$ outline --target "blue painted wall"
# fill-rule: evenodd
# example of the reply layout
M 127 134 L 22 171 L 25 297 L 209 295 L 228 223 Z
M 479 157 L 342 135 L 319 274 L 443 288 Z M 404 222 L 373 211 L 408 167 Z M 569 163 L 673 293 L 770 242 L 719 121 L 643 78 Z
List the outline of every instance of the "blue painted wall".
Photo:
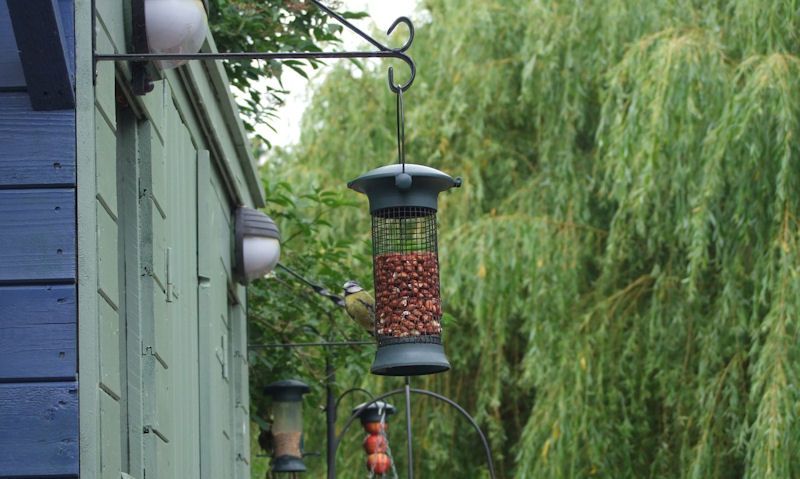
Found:
M 75 110 L 32 111 L 5 0 L 0 0 L 0 478 L 47 477 L 78 478 L 78 400 L 76 374 L 77 366 L 76 223 Z M 73 0 L 58 0 L 63 40 L 67 48 L 67 59 L 74 73 L 74 41 Z

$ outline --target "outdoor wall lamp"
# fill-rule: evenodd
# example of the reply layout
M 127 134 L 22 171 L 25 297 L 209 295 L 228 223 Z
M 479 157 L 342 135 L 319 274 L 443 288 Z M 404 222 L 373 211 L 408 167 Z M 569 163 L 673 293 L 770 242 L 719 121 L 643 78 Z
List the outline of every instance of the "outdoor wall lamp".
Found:
M 197 53 L 204 43 L 208 30 L 208 21 L 205 8 L 201 0 L 144 0 L 145 27 L 149 53 Z M 156 66 L 162 69 L 174 68 L 187 62 L 187 60 L 164 60 L 155 62 Z
M 155 55 L 172 54 L 197 54 L 205 41 L 208 31 L 208 20 L 205 6 L 201 0 L 131 0 L 131 36 L 134 53 Z M 134 93 L 141 95 L 153 90 L 152 79 L 159 77 L 159 73 L 144 61 L 131 63 L 132 86 Z M 158 71 L 175 68 L 187 62 L 184 57 L 174 59 L 154 59 L 152 63 Z
M 264 393 L 272 397 L 272 411 L 273 421 L 271 427 L 273 450 L 272 471 L 278 473 L 306 472 L 306 467 L 302 459 L 303 455 L 303 414 L 302 407 L 303 395 L 311 391 L 308 385 L 298 380 L 283 380 L 272 383 L 264 388 Z
M 236 263 L 234 272 L 237 280 L 243 284 L 247 284 L 251 281 L 267 274 L 274 269 L 280 259 L 280 235 L 278 227 L 269 216 L 257 210 L 246 207 L 239 207 L 235 213 L 235 259 Z

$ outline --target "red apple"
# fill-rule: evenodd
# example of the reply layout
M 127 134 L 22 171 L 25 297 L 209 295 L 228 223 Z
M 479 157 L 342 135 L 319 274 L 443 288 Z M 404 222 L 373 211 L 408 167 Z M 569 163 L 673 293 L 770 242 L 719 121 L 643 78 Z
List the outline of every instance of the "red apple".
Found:
M 379 433 L 380 434 L 371 434 L 366 437 L 363 443 L 364 448 L 367 454 L 383 453 L 387 452 L 388 448 L 388 442 L 385 436 Z
M 391 461 L 390 457 L 386 454 L 382 453 L 375 453 L 368 456 L 367 462 L 367 466 L 368 470 L 376 474 L 385 474 L 390 470 L 391 466 Z
M 387 424 L 384 422 L 368 422 L 363 425 L 366 431 L 371 434 L 377 434 L 387 430 Z

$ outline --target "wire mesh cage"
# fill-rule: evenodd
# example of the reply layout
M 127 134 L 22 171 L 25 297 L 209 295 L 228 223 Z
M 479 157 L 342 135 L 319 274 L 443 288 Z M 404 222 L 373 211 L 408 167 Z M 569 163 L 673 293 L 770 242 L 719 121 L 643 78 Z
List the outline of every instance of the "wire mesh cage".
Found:
M 442 341 L 440 282 L 437 235 L 438 193 L 460 185 L 461 181 L 432 168 L 411 164 L 385 166 L 374 170 L 349 183 L 349 187 L 368 196 L 372 218 L 373 261 L 376 305 L 375 310 L 375 332 L 378 342 L 378 349 L 371 369 L 374 374 L 400 376 L 423 375 L 446 371 L 450 366 L 444 352 Z
M 422 207 L 397 207 L 378 210 L 372 214 L 372 228 L 374 279 L 376 299 L 376 334 L 380 345 L 417 341 L 440 342 L 441 326 L 441 306 L 439 287 L 439 270 L 437 242 L 436 210 Z

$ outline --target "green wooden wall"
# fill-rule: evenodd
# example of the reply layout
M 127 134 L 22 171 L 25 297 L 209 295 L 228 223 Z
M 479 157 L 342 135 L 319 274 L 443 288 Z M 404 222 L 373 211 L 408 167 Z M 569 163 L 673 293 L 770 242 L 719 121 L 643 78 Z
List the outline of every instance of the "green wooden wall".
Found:
M 233 211 L 237 205 L 259 206 L 264 203 L 254 165 L 220 65 L 191 64 L 167 73 L 144 98 L 130 95 L 127 66 L 100 62 L 95 89 L 78 88 L 78 135 L 90 140 L 79 146 L 78 177 L 83 193 L 78 200 L 79 234 L 79 267 L 82 281 L 97 284 L 95 289 L 82 288 L 79 295 L 81 436 L 81 478 L 249 478 L 249 402 L 246 354 L 245 289 L 233 281 Z M 97 2 L 97 48 L 99 52 L 124 51 L 126 42 L 125 14 L 123 1 Z M 91 41 L 89 25 L 77 22 L 77 43 L 84 45 Z M 87 2 L 77 1 L 78 12 L 90 13 Z

